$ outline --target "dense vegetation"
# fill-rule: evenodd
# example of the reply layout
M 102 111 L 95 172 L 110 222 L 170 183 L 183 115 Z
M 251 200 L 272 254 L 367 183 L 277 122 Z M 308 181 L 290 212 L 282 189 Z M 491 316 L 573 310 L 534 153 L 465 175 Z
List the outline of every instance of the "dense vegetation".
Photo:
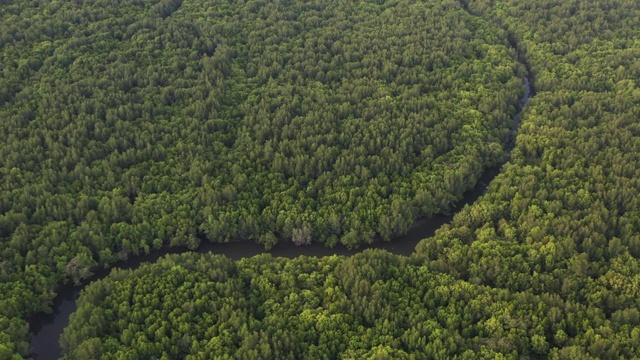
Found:
M 257 240 L 269 248 L 280 238 L 302 244 L 312 241 L 352 246 L 371 241 L 376 233 L 386 240 L 405 231 L 416 218 L 445 210 L 475 183 L 482 170 L 504 159 L 504 142 L 522 86 L 523 67 L 515 61 L 502 32 L 449 1 L 338 2 L 334 1 L 245 2 L 175 1 L 82 1 L 10 1 L 0 6 L 0 136 L 0 352 L 27 353 L 25 317 L 48 309 L 58 284 L 88 278 L 92 267 L 165 245 L 197 247 L 202 238 L 223 243 L 234 238 Z
M 579 334 L 563 325 L 553 331 L 563 331 L 569 338 L 560 342 L 574 344 L 575 348 L 558 353 L 565 358 L 633 358 L 639 356 L 640 294 L 640 140 L 640 7 L 637 1 L 609 0 L 584 2 L 543 0 L 530 2 L 502 1 L 470 1 L 470 12 L 490 18 L 509 29 L 529 61 L 534 75 L 537 94 L 527 105 L 510 163 L 493 182 L 483 198 L 457 214 L 453 222 L 440 230 L 434 238 L 423 240 L 417 250 L 431 266 L 472 283 L 508 290 L 514 293 L 526 291 L 536 295 L 555 294 L 569 302 L 579 303 L 595 311 L 580 328 L 593 330 Z M 549 334 L 547 342 L 554 344 L 553 334 Z
M 196 246 L 202 237 L 221 242 L 239 236 L 271 245 L 280 237 L 302 243 L 314 240 L 352 245 L 403 232 L 415 218 L 444 210 L 474 183 L 483 168 L 499 163 L 524 70 L 506 44 L 509 37 L 530 66 L 538 95 L 527 105 L 511 160 L 482 199 L 462 211 L 433 238 L 424 240 L 410 259 L 373 251 L 351 258 L 281 260 L 263 256 L 234 263 L 221 257 L 188 255 L 166 259 L 133 272 L 119 272 L 87 288 L 62 342 L 69 358 L 108 356 L 206 357 L 234 353 L 241 357 L 383 357 L 546 357 L 562 359 L 640 357 L 640 182 L 640 126 L 640 4 L 633 0 L 558 1 L 475 0 L 471 1 L 285 2 L 184 2 L 11 2 L 0 7 L 0 115 L 3 140 L 0 149 L 0 358 L 27 353 L 25 316 L 47 309 L 56 284 L 89 276 L 89 267 L 165 244 Z
M 580 354 L 579 339 L 597 332 L 617 333 L 615 340 L 621 344 L 618 354 L 628 358 L 639 355 L 635 346 L 640 339 L 638 329 L 612 321 L 593 322 L 602 317 L 601 310 L 557 295 L 533 295 L 529 292 L 514 292 L 472 284 L 443 273 L 430 271 L 419 257 L 408 258 L 377 250 L 368 250 L 349 258 L 342 257 L 282 259 L 264 255 L 235 262 L 221 256 L 188 254 L 171 256 L 133 271 L 118 271 L 86 288 L 62 340 L 63 348 L 71 350 L 66 357 L 73 359 L 177 359 L 232 359 L 399 359 L 448 358 L 475 359 L 516 358 L 520 355 L 536 356 L 569 353 Z M 632 332 L 635 338 L 624 343 L 626 334 Z
M 114 271 L 112 275 L 85 288 L 61 342 L 69 359 L 174 359 L 178 358 L 197 359 L 414 359 L 437 358 L 486 359 L 548 356 L 586 359 L 586 351 L 609 359 L 615 355 L 630 358 L 639 356 L 640 331 L 632 321 L 638 321 L 638 313 L 627 312 L 614 315 L 612 321 L 605 320 L 600 308 L 565 299 L 558 294 L 533 295 L 531 291 L 514 292 L 471 283 L 427 267 L 421 258 L 397 256 L 381 250 L 368 250 L 352 257 L 298 258 L 291 260 L 264 255 L 235 262 L 218 255 L 185 254 L 169 256 L 152 265 L 145 265 L 134 271 Z M 595 337 L 596 343 L 588 344 Z
M 233 265 L 233 275 L 223 282 L 246 281 L 238 295 L 249 302 L 237 306 L 245 323 L 237 325 L 254 352 L 246 352 L 243 341 L 224 336 L 225 324 L 203 318 L 194 322 L 202 327 L 189 332 L 190 346 L 153 349 L 171 356 L 213 354 L 220 345 L 247 358 L 273 354 L 295 357 L 422 357 L 517 358 L 522 356 L 564 359 L 614 358 L 640 358 L 640 262 L 640 157 L 638 117 L 640 108 L 640 4 L 629 0 L 567 1 L 546 0 L 528 1 L 465 1 L 470 12 L 508 30 L 531 66 L 537 92 L 526 108 L 511 161 L 491 185 L 486 195 L 457 215 L 453 222 L 419 245 L 415 256 L 406 259 L 372 251 L 352 258 L 281 260 L 257 257 Z M 127 288 L 130 284 L 154 283 L 150 268 L 137 274 L 116 274 L 126 285 L 117 291 L 105 291 L 113 279 L 89 288 L 63 342 L 72 351 L 99 351 L 126 354 L 135 338 L 142 343 L 150 336 L 134 319 L 126 320 L 130 329 L 84 325 L 91 317 L 111 311 L 120 292 L 143 311 L 144 297 Z M 173 258 L 157 265 L 155 271 L 166 275 L 171 265 L 207 262 L 189 255 L 183 259 Z M 187 265 L 184 272 L 205 283 L 207 266 Z M 302 341 L 280 342 L 275 328 L 301 335 Z M 336 333 L 323 327 L 323 319 L 332 316 L 345 327 Z M 183 336 L 178 319 L 169 336 Z M 268 264 L 279 270 L 263 269 L 265 276 L 251 269 Z M 188 312 L 189 308 L 174 308 L 176 319 Z M 263 303 L 262 291 L 279 304 Z M 282 328 L 270 314 L 288 320 Z M 270 279 L 261 284 L 251 279 Z M 288 340 L 288 333 L 277 333 Z

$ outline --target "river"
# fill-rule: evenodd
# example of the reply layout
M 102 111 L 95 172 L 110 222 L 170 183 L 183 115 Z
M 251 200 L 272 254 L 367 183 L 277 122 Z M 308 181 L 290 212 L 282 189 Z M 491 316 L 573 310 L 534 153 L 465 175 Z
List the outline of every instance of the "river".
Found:
M 59 289 L 53 303 L 53 313 L 49 315 L 40 314 L 30 321 L 30 328 L 33 334 L 31 338 L 31 355 L 37 360 L 53 360 L 61 357 L 61 350 L 58 341 L 64 329 L 68 324 L 70 315 L 77 310 L 75 301 L 83 287 L 89 283 L 103 278 L 108 275 L 113 268 L 128 269 L 136 268 L 145 262 L 154 262 L 164 255 L 185 253 L 190 251 L 202 253 L 211 252 L 221 254 L 236 260 L 267 252 L 276 257 L 292 258 L 303 255 L 309 256 L 352 255 L 367 249 L 383 249 L 398 255 L 409 255 L 413 253 L 418 242 L 423 239 L 433 236 L 438 228 L 451 221 L 454 215 L 466 205 L 475 202 L 485 191 L 487 186 L 499 172 L 500 166 L 486 170 L 473 189 L 465 193 L 463 199 L 454 206 L 450 214 L 439 214 L 427 219 L 418 219 L 406 235 L 394 239 L 390 242 L 377 241 L 369 245 L 362 245 L 357 249 L 351 250 L 340 244 L 330 249 L 318 243 L 305 246 L 297 246 L 290 242 L 281 241 L 269 251 L 265 251 L 263 246 L 252 241 L 242 241 L 223 244 L 216 244 L 203 241 L 195 251 L 184 248 L 165 248 L 136 256 L 132 256 L 125 262 L 114 263 L 109 269 L 101 269 L 95 272 L 91 279 L 79 286 L 65 285 Z M 519 103 L 518 110 L 513 119 L 513 128 L 506 142 L 506 150 L 509 154 L 515 145 L 515 136 L 522 111 L 527 102 L 535 93 L 532 85 L 530 67 L 520 58 L 528 73 L 523 79 L 525 92 Z M 510 38 L 511 45 L 516 48 L 512 39 Z

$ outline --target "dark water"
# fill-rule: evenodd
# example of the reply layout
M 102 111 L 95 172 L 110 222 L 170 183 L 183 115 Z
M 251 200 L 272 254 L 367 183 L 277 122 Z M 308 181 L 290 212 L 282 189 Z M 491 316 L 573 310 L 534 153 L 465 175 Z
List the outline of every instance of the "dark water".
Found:
M 214 244 L 204 241 L 194 252 L 202 253 L 211 252 L 221 254 L 236 260 L 268 252 L 274 256 L 292 258 L 303 255 L 320 257 L 334 255 L 352 255 L 367 249 L 384 249 L 392 253 L 400 255 L 409 255 L 413 253 L 418 242 L 423 239 L 433 236 L 436 230 L 446 223 L 450 222 L 454 215 L 466 205 L 474 202 L 485 192 L 487 184 L 499 173 L 499 168 L 493 168 L 485 171 L 475 188 L 465 193 L 463 200 L 455 205 L 450 215 L 439 214 L 427 219 L 418 220 L 406 235 L 393 239 L 392 242 L 376 241 L 370 245 L 365 245 L 355 250 L 351 250 L 342 245 L 338 245 L 333 248 L 329 248 L 317 243 L 307 246 L 297 246 L 287 241 L 281 241 L 269 251 L 265 251 L 264 247 L 252 241 L 242 241 L 223 244 Z M 53 304 L 53 314 L 48 315 L 42 314 L 35 317 L 30 321 L 30 328 L 33 334 L 31 338 L 31 353 L 34 358 L 40 360 L 58 359 L 61 355 L 61 351 L 58 341 L 64 329 L 69 324 L 69 317 L 77 308 L 75 301 L 78 297 L 81 290 L 88 282 L 80 286 L 67 285 L 60 288 Z M 191 251 L 186 248 L 164 248 L 145 255 L 132 256 L 125 262 L 120 262 L 112 264 L 111 268 L 130 269 L 136 268 L 145 262 L 154 262 L 164 255 L 185 253 Z M 513 118 L 513 130 L 507 140 L 507 152 L 511 151 L 515 143 L 515 132 L 518 126 L 522 109 L 533 93 L 530 74 L 524 78 L 525 93 L 520 102 L 518 112 Z M 111 270 L 99 269 L 89 281 L 96 281 L 103 278 L 109 274 Z
M 434 235 L 436 230 L 449 221 L 465 205 L 472 203 L 485 192 L 487 184 L 498 174 L 499 170 L 495 168 L 485 172 L 475 188 L 464 195 L 464 199 L 454 207 L 454 211 L 448 215 L 439 214 L 427 219 L 418 220 L 406 235 L 394 239 L 390 242 L 377 241 L 369 245 L 362 245 L 357 249 L 351 250 L 340 244 L 330 249 L 317 242 L 307 246 L 297 246 L 289 241 L 281 241 L 270 250 L 266 252 L 263 246 L 252 241 L 244 241 L 221 244 L 216 244 L 204 242 L 195 250 L 189 250 L 185 248 L 163 248 L 146 255 L 132 256 L 125 262 L 119 262 L 112 265 L 109 270 L 101 269 L 96 271 L 90 280 L 95 281 L 106 277 L 113 268 L 128 269 L 134 269 L 146 262 L 154 262 L 164 255 L 185 253 L 191 251 L 201 253 L 211 252 L 224 255 L 235 260 L 245 258 L 264 253 L 269 253 L 276 257 L 294 258 L 302 255 L 319 257 L 335 255 L 352 255 L 367 249 L 384 249 L 392 253 L 400 255 L 411 255 L 419 241 Z M 30 322 L 30 328 L 34 334 L 31 339 L 32 356 L 36 359 L 41 360 L 58 359 L 61 355 L 61 351 L 58 341 L 64 329 L 68 325 L 70 315 L 78 309 L 75 302 L 85 284 L 80 286 L 66 285 L 60 288 L 53 304 L 54 313 L 50 315 L 40 314 Z
M 390 242 L 377 241 L 369 245 L 362 245 L 357 249 L 350 250 L 340 243 L 331 249 L 317 242 L 307 246 L 297 246 L 289 241 L 281 241 L 270 250 L 266 252 L 263 246 L 252 241 L 244 241 L 221 244 L 204 242 L 195 250 L 190 250 L 186 248 L 165 248 L 154 251 L 147 255 L 133 256 L 126 261 L 113 264 L 109 270 L 101 269 L 96 271 L 90 280 L 95 281 L 106 277 L 113 268 L 128 269 L 134 269 L 146 262 L 154 262 L 164 255 L 185 253 L 191 251 L 201 253 L 211 252 L 224 255 L 235 260 L 245 258 L 264 253 L 269 253 L 276 257 L 294 258 L 302 255 L 319 257 L 335 255 L 352 255 L 367 249 L 384 249 L 397 255 L 409 255 L 413 253 L 418 242 L 425 238 L 433 236 L 436 230 L 452 219 L 453 214 L 447 215 L 439 214 L 430 218 L 417 221 L 406 235 L 394 239 Z M 52 306 L 54 313 L 49 315 L 45 314 L 39 315 L 30 322 L 30 328 L 34 334 L 31 338 L 31 351 L 34 358 L 40 360 L 58 359 L 61 355 L 61 351 L 58 341 L 64 329 L 68 325 L 70 315 L 78 309 L 75 302 L 85 284 L 80 286 L 66 285 L 60 288 Z M 454 207 L 454 214 L 465 205 L 471 203 L 484 193 L 486 186 L 498 173 L 498 169 L 492 169 L 485 173 L 475 188 L 465 194 L 464 200 Z

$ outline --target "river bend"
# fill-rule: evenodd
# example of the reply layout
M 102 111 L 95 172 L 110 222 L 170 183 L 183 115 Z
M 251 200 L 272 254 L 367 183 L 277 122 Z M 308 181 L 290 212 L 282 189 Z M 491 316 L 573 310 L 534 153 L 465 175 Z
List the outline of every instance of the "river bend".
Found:
M 486 170 L 473 189 L 465 193 L 463 199 L 455 205 L 451 214 L 438 214 L 430 218 L 417 220 L 408 233 L 389 242 L 377 241 L 369 245 L 361 245 L 359 249 L 351 250 L 340 244 L 331 249 L 317 243 L 306 246 L 297 246 L 290 242 L 281 241 L 270 250 L 266 252 L 263 246 L 252 241 L 241 241 L 222 244 L 216 244 L 203 241 L 195 251 L 180 247 L 155 250 L 149 253 L 131 257 L 125 262 L 114 263 L 109 269 L 100 269 L 87 281 L 80 286 L 66 285 L 59 289 L 52 305 L 53 313 L 49 315 L 39 314 L 30 321 L 30 328 L 33 334 L 31 338 L 31 354 L 35 359 L 42 360 L 58 359 L 61 355 L 59 339 L 69 322 L 69 317 L 77 308 L 76 301 L 82 288 L 89 283 L 106 277 L 113 268 L 128 269 L 136 268 L 145 262 L 154 262 L 164 255 L 185 253 L 191 251 L 202 253 L 211 252 L 224 255 L 235 260 L 253 256 L 267 252 L 276 257 L 292 258 L 304 255 L 309 256 L 352 255 L 367 249 L 383 249 L 398 255 L 409 255 L 413 253 L 418 242 L 434 235 L 436 230 L 446 223 L 450 222 L 455 214 L 466 205 L 475 202 L 485 191 L 487 186 L 499 172 L 502 165 Z M 509 155 L 515 144 L 515 134 L 520 122 L 521 113 L 529 99 L 535 94 L 532 84 L 532 77 L 529 65 L 518 51 L 518 61 L 526 67 L 527 73 L 523 79 L 525 92 L 518 105 L 517 113 L 513 117 L 513 129 L 506 140 L 506 150 Z M 513 36 L 509 34 L 509 45 L 518 50 Z M 469 11 L 465 3 L 461 2 L 464 9 Z

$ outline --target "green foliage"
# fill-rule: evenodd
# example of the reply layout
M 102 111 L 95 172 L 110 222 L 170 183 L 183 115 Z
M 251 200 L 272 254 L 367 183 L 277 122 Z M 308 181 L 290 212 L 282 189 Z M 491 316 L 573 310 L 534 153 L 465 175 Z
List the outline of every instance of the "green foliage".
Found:
M 85 287 L 78 302 L 79 306 L 61 340 L 67 359 L 79 359 L 91 354 L 100 354 L 101 358 L 174 358 L 201 359 L 233 357 L 243 359 L 307 359 L 330 358 L 364 359 L 482 358 L 557 357 L 576 356 L 578 347 L 581 355 L 638 357 L 638 329 L 606 319 L 599 308 L 564 299 L 557 295 L 534 295 L 531 291 L 515 292 L 478 285 L 432 270 L 418 258 L 401 257 L 379 250 L 368 250 L 352 257 L 298 258 L 291 260 L 263 255 L 235 262 L 219 255 L 205 254 L 172 255 L 132 271 L 115 270 L 110 276 Z
M 601 327 L 577 337 L 584 326 L 568 319 L 564 327 L 555 327 L 552 332 L 531 337 L 534 352 L 557 359 L 590 358 L 634 358 L 638 333 L 632 330 L 637 322 L 639 258 L 640 163 L 637 119 L 640 112 L 639 91 L 640 8 L 636 1 L 606 0 L 589 2 L 541 0 L 529 2 L 503 1 L 469 1 L 469 11 L 506 27 L 516 40 L 534 75 L 537 94 L 526 106 L 510 162 L 492 183 L 485 196 L 455 216 L 453 223 L 440 230 L 434 238 L 423 240 L 416 250 L 427 260 L 461 279 L 514 292 L 526 291 L 539 296 L 559 296 L 592 309 L 590 323 Z M 554 344 L 563 345 L 563 349 L 554 349 Z
M 510 128 L 509 116 L 522 92 L 522 67 L 512 59 L 501 33 L 489 23 L 477 20 L 449 1 L 386 1 L 367 3 L 318 0 L 270 3 L 256 0 L 223 2 L 167 0 L 139 1 L 82 1 L 7 2 L 0 9 L 0 225 L 0 278 L 15 289 L 2 293 L 0 315 L 18 319 L 48 309 L 55 287 L 64 282 L 78 283 L 89 277 L 94 268 L 166 245 L 196 248 L 203 239 L 222 243 L 238 237 L 258 241 L 270 248 L 278 241 L 341 243 L 354 247 L 371 241 L 378 232 L 386 240 L 405 232 L 416 218 L 444 211 L 474 185 L 483 170 L 504 160 L 503 141 Z
M 406 231 L 416 218 L 450 210 L 451 204 L 476 183 L 483 170 L 504 160 L 503 143 L 522 89 L 523 61 L 538 94 L 526 106 L 511 159 L 481 199 L 464 209 L 434 237 L 423 241 L 411 259 L 373 251 L 351 258 L 283 260 L 263 256 L 236 262 L 212 255 L 171 257 L 132 272 L 115 271 L 111 276 L 86 288 L 62 341 L 67 358 L 264 358 L 500 358 L 543 357 L 555 359 L 640 358 L 640 263 L 640 146 L 637 119 L 640 114 L 640 5 L 632 0 L 558 1 L 469 0 L 458 4 L 452 1 L 298 2 L 116 1 L 97 0 L 81 2 L 10 2 L 0 7 L 0 205 L 0 359 L 28 354 L 26 317 L 49 308 L 57 284 L 88 278 L 93 268 L 165 245 L 196 248 L 202 239 L 223 243 L 241 236 L 273 247 L 280 238 L 302 244 L 314 241 L 355 247 L 379 234 L 387 240 Z

